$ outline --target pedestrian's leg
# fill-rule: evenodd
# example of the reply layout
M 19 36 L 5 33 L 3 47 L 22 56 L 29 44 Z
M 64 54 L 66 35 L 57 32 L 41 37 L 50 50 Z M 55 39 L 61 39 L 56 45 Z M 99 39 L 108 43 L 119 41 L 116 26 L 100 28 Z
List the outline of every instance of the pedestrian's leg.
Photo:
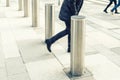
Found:
M 106 7 L 104 10 L 105 13 L 109 13 L 107 11 L 108 8 L 112 3 L 114 1 L 110 0 L 110 2 Z
M 69 30 L 68 37 L 68 47 L 67 52 L 71 52 L 71 34 Z
M 115 6 L 116 4 L 117 6 L 117 1 L 115 0 L 113 0 Z M 118 13 L 117 9 L 115 9 L 115 13 Z
M 67 30 L 66 28 L 66 30 L 68 34 L 68 47 L 67 52 L 70 52 L 71 50 L 71 34 L 70 30 L 71 30 L 70 24 L 71 24 L 70 20 L 68 21 L 66 21 Z
M 48 51 L 51 52 L 51 46 L 54 42 L 68 34 L 67 27 L 66 28 L 66 29 L 60 32 L 54 36 L 49 39 L 46 40 L 47 46 Z
M 111 12 L 112 12 L 117 9 L 120 5 L 120 0 L 119 0 L 117 5 L 112 8 Z

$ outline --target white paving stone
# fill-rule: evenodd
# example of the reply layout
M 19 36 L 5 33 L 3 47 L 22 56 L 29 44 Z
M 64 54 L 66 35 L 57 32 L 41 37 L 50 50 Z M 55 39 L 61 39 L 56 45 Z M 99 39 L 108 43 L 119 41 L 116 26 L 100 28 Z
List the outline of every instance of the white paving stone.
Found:
M 5 68 L 0 68 L 0 80 L 3 80 L 1 79 L 6 80 L 7 80 L 7 72 Z
M 9 76 L 12 75 L 13 75 L 26 72 L 26 68 L 22 61 L 23 60 L 19 57 L 15 57 L 17 58 L 12 58 L 6 59 L 6 64 L 7 72 Z
M 3 52 L 0 51 L 0 68 L 3 67 L 1 68 L 5 67 L 5 64 Z M 0 46 L 0 48 L 1 48 L 1 47 Z
M 35 61 L 39 60 L 41 56 L 45 53 L 46 53 L 50 54 L 49 53 L 47 50 L 45 43 L 40 40 L 42 39 L 31 39 L 33 40 L 28 39 L 30 40 L 25 40 L 18 42 L 18 44 L 20 51 L 22 57 L 25 63 L 33 61 Z
M 88 69 L 92 72 L 95 79 L 98 80 L 120 80 L 120 68 L 111 62 L 105 57 L 99 54 L 95 54 L 97 55 L 91 55 L 86 57 L 86 62 L 85 62 Z
M 28 71 L 30 76 L 31 80 L 70 80 L 63 71 L 62 68 L 63 68 L 57 60 L 51 55 L 46 56 L 46 55 L 40 58 L 42 58 L 42 59 L 36 62 L 28 63 L 26 65 Z
M 5 56 L 5 58 L 17 57 L 20 56 L 18 48 L 14 37 L 11 31 L 6 31 L 8 32 L 2 31 L 1 34 L 2 42 L 3 52 Z
M 116 47 L 118 47 L 120 45 L 120 41 L 106 34 L 99 31 L 95 32 L 90 32 L 87 37 L 86 39 L 86 43 L 89 45 L 97 45 L 101 44 L 104 45 L 109 48 Z
M 19 74 L 8 76 L 8 80 L 30 80 L 30 78 L 28 74 L 29 73 L 23 73 Z
M 22 30 L 16 30 L 18 31 L 14 30 L 13 30 L 15 37 L 17 41 L 23 40 L 34 39 L 39 39 L 40 37 L 40 36 L 36 34 L 36 32 L 32 29 L 24 29 Z

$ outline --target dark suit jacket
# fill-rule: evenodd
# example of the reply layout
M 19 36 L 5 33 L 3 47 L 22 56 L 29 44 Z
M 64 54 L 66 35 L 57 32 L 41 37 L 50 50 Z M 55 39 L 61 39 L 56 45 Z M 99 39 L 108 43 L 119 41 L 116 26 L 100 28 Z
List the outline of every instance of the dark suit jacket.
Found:
M 74 15 L 78 15 L 79 12 L 82 6 L 83 2 L 83 0 L 64 0 L 62 4 L 61 9 L 59 15 L 60 20 L 65 21 L 70 20 L 71 16 Z

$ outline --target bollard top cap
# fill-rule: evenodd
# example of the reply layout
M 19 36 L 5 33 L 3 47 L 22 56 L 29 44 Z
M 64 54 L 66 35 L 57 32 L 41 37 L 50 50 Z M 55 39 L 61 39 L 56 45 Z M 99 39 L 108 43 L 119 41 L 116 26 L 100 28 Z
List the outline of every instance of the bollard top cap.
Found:
M 75 15 L 71 16 L 71 19 L 74 20 L 78 20 L 85 19 L 85 16 L 79 15 Z
M 55 4 L 53 3 L 47 3 L 44 5 L 49 6 L 53 6 Z

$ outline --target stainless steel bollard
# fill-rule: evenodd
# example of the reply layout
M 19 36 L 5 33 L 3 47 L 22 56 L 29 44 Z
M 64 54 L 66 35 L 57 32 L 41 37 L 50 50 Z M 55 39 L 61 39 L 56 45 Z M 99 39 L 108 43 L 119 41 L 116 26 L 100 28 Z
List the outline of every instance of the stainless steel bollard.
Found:
M 17 10 L 21 11 L 22 9 L 22 4 L 23 6 L 22 1 L 23 0 L 20 0 L 18 1 L 19 9 Z
M 61 1 L 59 0 L 58 1 L 58 6 L 60 6 Z
M 10 5 L 10 1 L 8 0 L 6 0 L 6 7 L 9 7 Z
M 71 19 L 71 68 L 70 66 L 71 71 L 70 71 L 72 76 L 81 76 L 83 74 L 84 70 L 84 57 L 85 51 L 84 53 L 85 39 L 85 17 L 83 16 L 72 16 Z
M 39 20 L 40 16 L 40 12 L 39 14 L 40 10 L 39 3 L 40 3 L 39 0 L 32 0 L 32 25 L 33 27 L 37 27 L 40 26 L 40 20 L 39 22 L 40 18 Z
M 28 17 L 29 15 L 29 0 L 24 0 L 24 17 Z
M 54 20 L 54 12 L 55 14 L 54 8 L 54 4 L 45 4 L 45 39 L 47 39 L 51 37 L 52 37 L 52 36 L 54 32 L 54 23 L 55 25 Z

